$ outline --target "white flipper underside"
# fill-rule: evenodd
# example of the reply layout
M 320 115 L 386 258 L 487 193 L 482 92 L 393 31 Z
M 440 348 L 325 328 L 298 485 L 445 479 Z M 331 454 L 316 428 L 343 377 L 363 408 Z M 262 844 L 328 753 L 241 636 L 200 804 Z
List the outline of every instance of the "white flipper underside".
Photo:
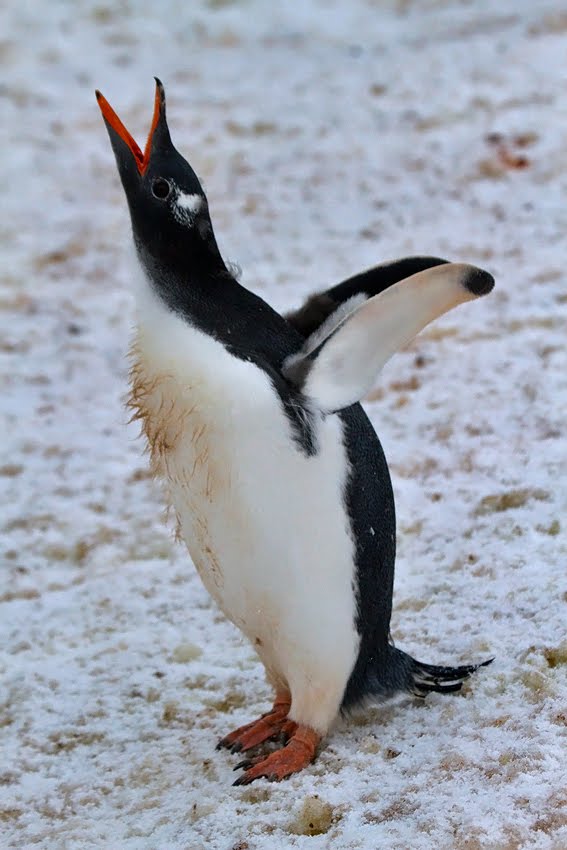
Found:
M 337 411 L 361 400 L 372 387 L 378 373 L 392 355 L 410 342 L 425 326 L 457 305 L 478 297 L 466 284 L 480 272 L 475 267 L 463 264 L 443 264 L 423 271 L 395 284 L 356 308 L 337 325 L 332 326 L 326 338 L 322 339 L 320 333 L 315 346 L 312 337 L 307 340 L 301 352 L 289 358 L 284 367 L 284 373 L 294 381 L 294 375 L 300 375 L 302 392 L 323 412 Z

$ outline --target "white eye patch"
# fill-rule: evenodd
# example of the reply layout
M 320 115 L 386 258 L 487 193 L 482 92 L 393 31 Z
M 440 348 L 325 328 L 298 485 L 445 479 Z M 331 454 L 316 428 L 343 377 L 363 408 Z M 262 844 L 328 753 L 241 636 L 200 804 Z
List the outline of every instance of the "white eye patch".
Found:
M 187 194 L 180 191 L 177 200 L 177 205 L 190 213 L 195 214 L 198 212 L 202 204 L 202 196 L 195 194 Z
M 198 194 L 189 194 L 178 190 L 177 196 L 172 205 L 172 209 L 175 216 L 180 223 L 188 225 L 192 225 L 203 204 L 204 200 L 202 196 Z

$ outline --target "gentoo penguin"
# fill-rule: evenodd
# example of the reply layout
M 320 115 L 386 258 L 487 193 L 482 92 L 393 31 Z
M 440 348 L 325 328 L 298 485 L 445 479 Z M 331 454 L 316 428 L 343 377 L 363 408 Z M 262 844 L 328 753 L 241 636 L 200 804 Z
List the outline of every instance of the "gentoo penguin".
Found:
M 151 130 L 143 153 L 101 93 L 97 94 L 129 206 L 139 268 L 137 277 L 138 321 L 132 356 L 130 403 L 148 441 L 153 472 L 162 478 L 180 530 L 201 580 L 222 611 L 251 640 L 275 693 L 273 708 L 261 718 L 228 734 L 218 745 L 246 753 L 269 739 L 280 741 L 280 749 L 247 758 L 236 784 L 247 784 L 260 777 L 279 781 L 309 764 L 338 713 L 404 690 L 421 697 L 432 691 L 444 693 L 460 690 L 462 683 L 479 665 L 441 667 L 419 662 L 391 643 L 390 628 L 395 548 L 395 513 L 388 467 L 374 429 L 360 404 L 383 364 L 427 324 L 456 305 L 490 292 L 494 279 L 481 269 L 432 257 L 414 257 L 379 266 L 311 298 L 303 309 L 284 317 L 237 282 L 218 251 L 205 194 L 195 172 L 173 146 L 166 121 L 164 88 L 157 79 Z

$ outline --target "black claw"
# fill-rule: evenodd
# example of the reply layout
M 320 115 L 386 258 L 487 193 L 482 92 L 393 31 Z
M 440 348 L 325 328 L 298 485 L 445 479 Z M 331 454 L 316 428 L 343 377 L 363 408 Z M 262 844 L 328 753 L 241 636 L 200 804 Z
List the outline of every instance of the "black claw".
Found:
M 239 753 L 242 750 L 243 746 L 241 742 L 240 741 L 236 741 L 230 748 L 230 752 L 233 754 Z
M 252 779 L 246 776 L 248 775 L 244 774 L 239 777 L 233 782 L 233 786 L 239 786 L 246 785 L 251 783 Z
M 235 771 L 241 769 L 247 770 L 251 767 L 253 766 L 253 762 L 249 759 L 245 759 L 237 764 L 233 769 L 233 771 Z

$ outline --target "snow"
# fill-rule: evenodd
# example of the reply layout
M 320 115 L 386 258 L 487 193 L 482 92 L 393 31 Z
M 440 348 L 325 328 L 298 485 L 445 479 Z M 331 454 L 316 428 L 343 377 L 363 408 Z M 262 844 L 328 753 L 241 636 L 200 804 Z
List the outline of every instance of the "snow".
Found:
M 563 850 L 567 845 L 565 738 L 567 719 L 565 414 L 567 397 L 565 235 L 567 229 L 566 76 L 567 17 L 558 2 L 406 0 L 268 4 L 258 0 L 106 4 L 101 0 L 29 2 L 2 8 L 3 263 L 0 294 L 2 390 L 0 653 L 0 845 L 4 848 L 167 850 L 266 850 L 273 848 L 386 848 L 390 850 Z M 285 311 L 313 292 L 384 259 L 425 252 L 485 266 L 497 278 L 494 293 L 441 319 L 387 365 L 367 403 L 390 462 L 397 496 L 399 539 L 393 630 L 397 644 L 432 664 L 497 658 L 456 697 L 431 696 L 422 704 L 405 697 L 338 724 L 312 767 L 282 784 L 232 788 L 234 757 L 214 749 L 217 738 L 266 709 L 270 695 L 252 650 L 216 610 L 161 515 L 161 498 L 123 406 L 132 309 L 128 212 L 93 89 L 100 87 L 138 141 L 143 143 L 151 118 L 155 73 L 165 82 L 172 137 L 204 181 L 221 250 L 244 269 L 243 282 Z

